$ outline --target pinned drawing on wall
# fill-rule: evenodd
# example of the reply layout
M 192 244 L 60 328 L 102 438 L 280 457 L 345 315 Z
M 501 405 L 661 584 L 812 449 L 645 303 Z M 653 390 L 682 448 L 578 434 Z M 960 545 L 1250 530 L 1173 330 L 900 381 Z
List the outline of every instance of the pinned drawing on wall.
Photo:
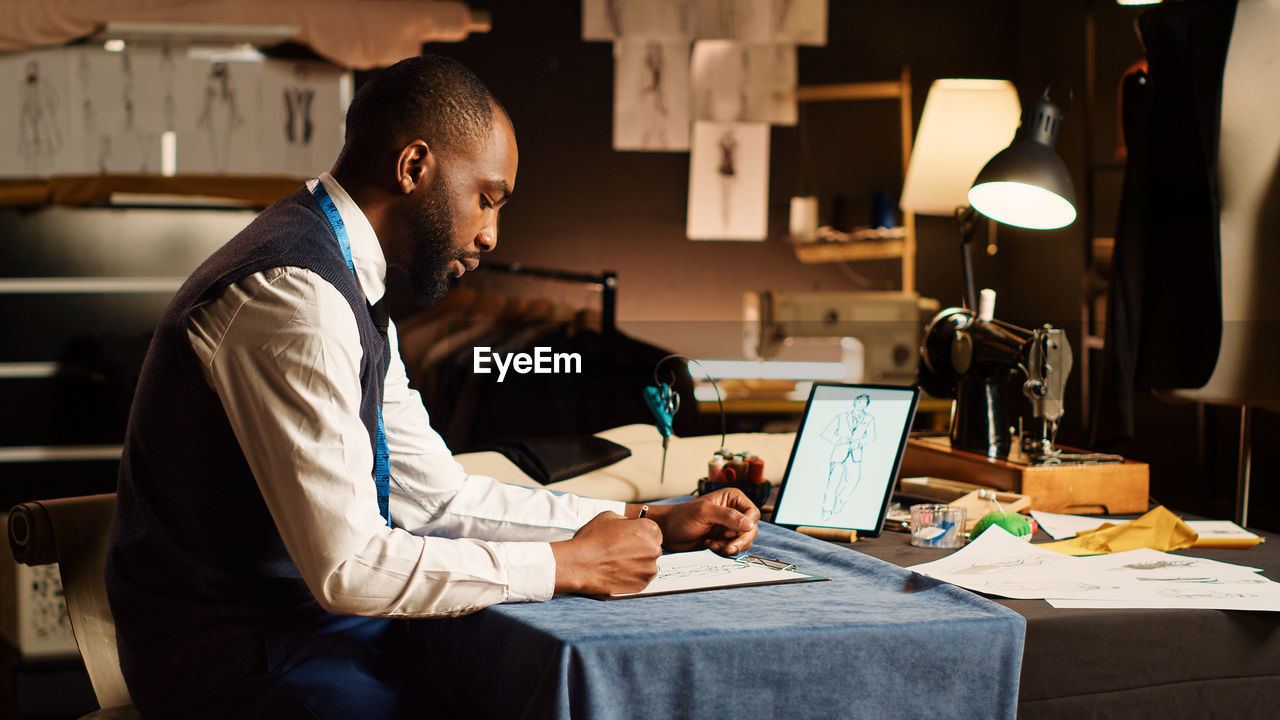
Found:
M 149 173 L 158 171 L 160 166 L 160 135 L 164 131 L 163 94 L 166 87 L 164 53 L 158 48 L 130 48 L 121 52 L 107 52 L 96 46 L 80 47 L 76 67 L 80 130 L 77 134 L 85 161 L 95 173 Z M 172 86 L 172 68 L 170 64 L 168 86 Z
M 241 91 L 238 85 L 236 76 L 228 62 L 216 61 L 210 64 L 204 82 L 199 115 L 195 124 L 203 131 L 208 143 L 209 156 L 214 172 L 225 173 L 230 166 L 232 146 L 239 138 L 246 123 L 245 117 L 241 110 Z
M 342 122 L 346 105 L 343 100 L 341 88 L 346 71 L 330 63 L 314 61 L 270 62 L 264 65 L 262 75 L 262 109 L 259 126 L 263 136 L 261 155 L 263 166 L 285 174 L 311 176 L 323 171 L 342 146 Z
M 694 91 L 694 118 L 700 120 L 765 122 L 777 125 L 795 125 L 798 118 L 795 91 L 797 80 L 796 49 L 794 45 L 775 44 L 759 45 L 743 44 L 726 40 L 701 40 L 694 44 L 691 65 L 692 82 Z
M 694 0 L 582 0 L 582 38 L 587 41 L 614 40 L 624 39 L 687 40 L 694 36 L 693 20 L 695 7 Z
M 614 145 L 615 150 L 684 151 L 689 149 L 689 45 L 683 42 L 670 43 L 645 40 L 625 40 L 614 43 L 615 71 Z
M 750 43 L 784 43 L 821 46 L 826 45 L 827 27 L 827 0 L 698 0 L 696 20 L 697 36 L 701 38 L 729 39 Z
M 15 102 L 9 105 L 6 134 L 11 140 L 15 163 L 5 163 L 8 175 L 44 176 L 59 170 L 59 160 L 66 155 L 67 124 L 70 119 L 67 96 L 65 62 L 62 58 L 50 57 L 13 56 L 5 59 L 2 75 L 5 79 L 4 86 L 10 88 Z
M 694 123 L 690 171 L 690 183 L 687 219 L 687 237 L 694 240 L 765 240 L 767 233 L 767 212 L 769 145 L 769 125 L 762 123 L 734 123 L 698 121 Z

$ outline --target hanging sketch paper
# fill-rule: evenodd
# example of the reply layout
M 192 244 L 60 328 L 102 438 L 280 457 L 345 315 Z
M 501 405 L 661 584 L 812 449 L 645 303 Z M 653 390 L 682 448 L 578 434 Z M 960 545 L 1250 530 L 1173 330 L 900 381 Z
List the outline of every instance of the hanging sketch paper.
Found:
M 689 45 L 683 42 L 672 43 L 642 40 L 617 42 L 614 47 L 615 69 L 614 150 L 685 151 L 689 150 Z
M 795 92 L 797 81 L 796 49 L 794 45 L 772 44 L 742 44 L 726 40 L 702 40 L 694 44 L 691 67 L 694 96 L 694 118 L 700 120 L 768 122 L 777 125 L 794 125 L 798 119 Z
M 768 209 L 769 125 L 757 123 L 724 123 L 699 121 L 694 123 L 687 221 L 687 238 L 694 240 L 766 240 Z
M 793 570 L 773 568 L 720 556 L 709 550 L 666 554 L 658 558 L 658 574 L 644 590 L 631 593 L 619 593 L 606 596 L 596 596 L 602 599 L 637 597 L 736 587 L 818 581 L 828 579 Z
M 143 173 L 159 173 L 161 161 L 161 133 L 173 126 L 176 101 L 173 96 L 176 86 L 175 68 L 172 49 L 155 47 L 131 47 L 121 52 L 108 52 L 97 46 L 89 45 L 77 48 L 73 86 L 77 131 L 86 165 L 85 172 L 104 174 Z
M 262 109 L 260 94 L 263 63 L 215 57 L 208 58 L 187 56 L 179 60 L 180 96 L 177 114 L 177 168 L 179 173 L 194 174 L 251 174 L 263 171 L 257 125 Z
M 7 100 L 0 115 L 0 137 L 4 138 L 0 154 L 0 175 L 8 177 L 44 177 L 74 168 L 79 153 L 71 139 L 73 114 L 70 101 L 69 53 L 62 50 L 51 50 L 4 55 L 0 57 L 0 85 Z
M 262 79 L 262 113 L 257 127 L 261 135 L 262 162 L 267 171 L 284 175 L 313 176 L 326 169 L 343 145 L 342 124 L 349 98 L 344 98 L 341 89 L 346 73 L 342 68 L 326 62 L 269 60 L 264 64 Z
M 582 0 L 582 39 L 589 41 L 629 39 L 687 40 L 693 36 L 694 30 L 693 25 L 696 8 L 692 0 Z
M 827 33 L 827 0 L 697 0 L 697 35 L 701 38 L 735 39 L 743 42 L 762 43 L 776 42 L 806 45 L 825 45 Z

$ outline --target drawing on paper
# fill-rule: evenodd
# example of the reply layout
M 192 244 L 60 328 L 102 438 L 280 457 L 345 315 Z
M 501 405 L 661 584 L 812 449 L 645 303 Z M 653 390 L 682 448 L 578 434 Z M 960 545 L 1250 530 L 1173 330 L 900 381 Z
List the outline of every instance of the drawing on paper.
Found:
M 31 60 L 26 65 L 19 93 L 19 154 L 23 159 L 27 172 L 38 173 L 48 171 L 51 167 L 54 156 L 62 145 L 62 137 L 58 127 L 58 108 L 55 94 L 48 79 L 42 76 L 39 61 Z
M 309 80 L 309 71 L 306 65 L 298 64 L 293 69 L 293 84 L 282 89 L 285 111 L 284 136 L 288 169 L 297 172 L 309 172 L 312 168 L 311 150 L 315 130 L 312 107 L 316 94 L 316 90 Z
M 849 499 L 857 488 L 861 479 L 864 448 L 876 439 L 874 415 L 869 411 L 870 395 L 860 394 L 854 398 L 851 409 L 832 418 L 820 436 L 833 446 L 828 462 L 827 480 L 821 510 L 823 519 L 830 519 L 842 513 Z
M 614 149 L 621 150 L 665 151 L 687 150 L 689 146 L 689 47 L 687 43 L 675 43 L 652 40 L 615 42 L 615 86 Z
M 234 138 L 246 121 L 240 112 L 234 78 L 228 63 L 219 61 L 212 63 L 206 80 L 202 108 L 196 126 L 206 133 L 209 141 L 211 162 L 216 172 L 225 172 L 230 165 L 231 147 Z

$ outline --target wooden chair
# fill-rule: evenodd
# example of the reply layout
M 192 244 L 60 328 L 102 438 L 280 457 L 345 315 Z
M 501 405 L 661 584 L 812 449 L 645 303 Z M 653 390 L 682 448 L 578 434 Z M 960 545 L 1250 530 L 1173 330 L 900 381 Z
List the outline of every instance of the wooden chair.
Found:
M 108 605 L 104 575 L 106 553 L 115 506 L 115 493 L 28 502 L 14 507 L 9 513 L 8 534 L 15 561 L 31 566 L 58 563 L 65 600 L 74 635 L 101 709 L 84 716 L 82 720 L 121 720 L 138 718 L 120 669 L 113 618 Z

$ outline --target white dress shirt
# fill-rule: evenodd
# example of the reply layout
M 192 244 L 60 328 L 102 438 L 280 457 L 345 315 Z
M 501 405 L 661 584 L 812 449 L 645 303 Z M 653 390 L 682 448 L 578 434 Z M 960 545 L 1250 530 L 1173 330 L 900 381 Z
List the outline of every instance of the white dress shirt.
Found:
M 388 328 L 391 356 L 384 390 L 383 415 L 390 456 L 390 512 L 395 528 L 387 527 L 377 508 L 370 435 L 359 417 L 361 347 L 355 319 L 343 294 L 317 274 L 298 267 L 278 267 L 256 273 L 228 287 L 221 297 L 191 314 L 187 332 L 211 387 L 217 392 L 288 551 L 320 605 L 333 612 L 386 616 L 460 615 L 495 603 L 549 599 L 554 592 L 555 562 L 548 542 L 565 539 L 601 511 L 623 512 L 624 504 L 509 485 L 484 476 L 468 475 L 433 429 L 417 392 L 409 387 L 393 324 Z M 357 277 L 370 304 L 384 295 L 386 262 L 374 231 L 356 203 L 327 172 L 320 177 L 345 223 Z

